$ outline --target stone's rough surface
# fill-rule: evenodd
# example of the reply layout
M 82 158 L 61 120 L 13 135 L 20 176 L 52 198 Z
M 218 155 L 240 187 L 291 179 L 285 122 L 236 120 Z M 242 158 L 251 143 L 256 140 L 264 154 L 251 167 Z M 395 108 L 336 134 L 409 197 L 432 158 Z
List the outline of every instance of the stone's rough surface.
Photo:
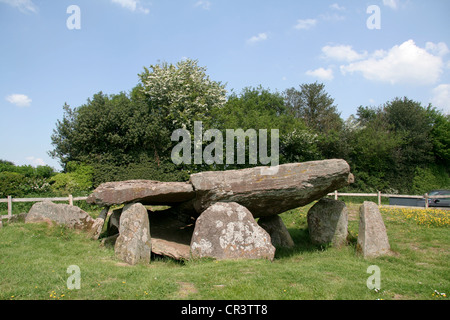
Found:
M 276 215 L 297 207 L 305 205 L 324 196 L 328 193 L 348 185 L 353 179 L 348 163 L 343 160 L 333 159 L 328 160 L 286 164 L 275 167 L 274 175 L 266 175 L 268 167 L 260 167 L 238 170 L 207 172 L 203 172 L 191 175 L 190 180 L 196 193 L 194 204 L 195 209 L 200 213 L 207 209 L 212 204 L 218 202 L 236 202 L 244 206 L 256 217 Z
M 267 231 L 271 238 L 272 245 L 276 247 L 285 247 L 290 248 L 294 246 L 294 243 L 289 233 L 280 216 L 276 215 L 275 216 L 265 217 L 261 217 L 258 222 L 258 226 L 259 225 L 266 231 Z
M 326 244 L 330 243 L 336 247 L 340 247 L 346 245 L 346 241 L 348 232 L 348 210 L 344 202 L 325 198 L 319 201 L 308 211 L 307 218 L 309 232 L 312 243 L 317 244 Z
M 360 215 L 359 230 L 357 244 L 358 251 L 362 253 L 365 258 L 371 258 L 391 253 L 390 252 L 390 246 L 385 226 L 377 204 L 365 201 L 360 208 Z
M 219 202 L 212 205 L 199 216 L 196 223 L 190 246 L 192 257 L 200 258 L 205 257 L 210 257 L 218 259 L 254 259 L 265 258 L 273 261 L 275 251 L 268 233 L 257 224 L 252 215 L 247 208 L 233 202 L 223 203 Z
M 96 204 L 100 206 L 107 206 L 116 205 L 133 202 L 139 202 L 145 205 L 160 205 L 158 204 L 169 205 L 184 202 L 192 199 L 196 196 L 191 184 L 184 182 L 163 182 L 147 180 L 129 180 L 131 181 L 113 182 L 109 182 L 102 184 L 88 197 L 87 202 L 91 204 Z
M 115 255 L 120 259 L 131 265 L 134 265 L 138 263 L 149 263 L 151 255 L 151 245 L 150 228 L 148 214 L 146 209 L 140 202 L 135 204 L 129 204 L 124 207 L 120 219 L 119 236 L 115 243 Z
M 97 224 L 93 218 L 89 216 L 89 214 L 77 207 L 64 204 L 56 204 L 49 201 L 35 203 L 31 208 L 25 219 L 25 223 L 35 223 L 52 221 L 58 224 L 68 226 L 66 227 L 81 230 L 90 231 L 93 227 L 97 227 Z
M 193 232 L 193 221 L 187 223 L 185 222 L 181 222 L 173 212 L 169 210 L 165 211 L 150 212 L 149 216 L 151 229 L 152 241 L 152 252 L 156 254 L 170 257 L 177 260 L 188 259 L 190 258 L 190 244 Z
M 112 236 L 119 233 L 120 219 L 120 217 L 122 212 L 122 208 L 118 209 L 113 210 L 113 211 L 109 217 L 107 224 L 107 228 L 106 230 L 107 236 Z

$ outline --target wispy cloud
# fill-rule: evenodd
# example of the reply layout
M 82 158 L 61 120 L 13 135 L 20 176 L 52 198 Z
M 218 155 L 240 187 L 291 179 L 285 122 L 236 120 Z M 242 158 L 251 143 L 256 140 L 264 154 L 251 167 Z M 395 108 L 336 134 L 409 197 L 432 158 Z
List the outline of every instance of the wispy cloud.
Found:
M 12 94 L 8 96 L 7 95 L 6 100 L 12 104 L 16 105 L 18 107 L 28 107 L 31 105 L 32 99 L 31 99 L 27 96 L 23 94 Z
M 268 38 L 268 37 L 267 33 L 260 33 L 256 36 L 254 36 L 247 40 L 247 43 L 252 44 L 267 40 Z
M 45 166 L 46 164 L 43 159 L 34 157 L 35 156 L 29 156 L 31 157 L 26 157 L 26 160 L 33 166 Z
M 38 7 L 30 0 L 0 0 L 0 3 L 5 3 L 20 10 L 21 12 L 26 13 L 37 13 L 38 11 Z
M 433 93 L 432 104 L 437 107 L 443 109 L 445 113 L 450 115 L 450 84 L 442 84 L 433 89 Z
M 146 8 L 142 5 L 140 0 L 110 0 L 114 3 L 121 5 L 122 7 L 127 9 L 133 12 L 140 12 L 146 14 L 147 14 L 151 11 L 147 8 Z
M 390 7 L 392 9 L 396 10 L 398 8 L 399 4 L 399 0 L 383 0 L 383 4 L 386 6 Z
M 314 77 L 319 79 L 320 80 L 333 80 L 334 76 L 333 74 L 333 70 L 330 68 L 326 69 L 322 68 L 318 68 L 318 69 L 306 71 L 306 75 Z
M 331 59 L 333 60 L 350 62 L 362 59 L 366 57 L 367 56 L 367 52 L 359 53 L 354 50 L 353 50 L 352 46 L 348 45 L 337 45 L 335 46 L 324 46 L 322 49 L 323 57 L 327 59 Z
M 206 10 L 210 10 L 211 6 L 211 2 L 207 0 L 200 0 L 195 3 L 195 7 L 201 7 L 201 8 Z
M 340 4 L 335 3 L 329 6 L 329 7 L 334 10 L 340 11 L 344 11 L 345 9 L 345 7 L 338 5 Z
M 317 20 L 315 19 L 299 19 L 294 27 L 296 29 L 301 30 L 305 30 L 309 29 L 313 27 L 317 24 Z

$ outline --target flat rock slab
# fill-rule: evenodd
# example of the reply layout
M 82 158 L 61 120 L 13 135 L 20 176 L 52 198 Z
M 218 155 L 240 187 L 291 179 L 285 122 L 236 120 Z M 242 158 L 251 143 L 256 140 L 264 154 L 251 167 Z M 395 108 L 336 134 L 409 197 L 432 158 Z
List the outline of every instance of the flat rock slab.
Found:
M 128 181 L 102 183 L 87 199 L 88 203 L 106 207 L 108 206 L 124 204 L 124 203 L 139 202 L 145 205 L 171 205 L 191 200 L 196 196 L 192 185 L 186 182 L 163 182 L 148 180 L 130 180 Z
M 391 254 L 390 247 L 386 229 L 382 216 L 379 210 L 378 205 L 372 202 L 365 201 L 360 207 L 360 219 L 357 246 L 358 251 L 361 252 L 364 258 L 374 258 L 383 255 Z
M 279 165 L 273 174 L 267 175 L 268 167 L 260 167 L 238 170 L 204 172 L 191 175 L 190 180 L 196 192 L 196 197 L 192 204 L 199 214 L 207 209 L 211 204 L 218 202 L 235 202 L 247 208 L 255 218 L 274 215 L 302 206 L 319 199 L 331 192 L 347 185 L 353 181 L 353 176 L 350 172 L 350 167 L 346 161 L 337 159 Z
M 152 239 L 152 252 L 156 254 L 170 257 L 177 260 L 190 259 L 190 244 L 194 228 L 194 224 L 187 224 L 180 221 L 170 214 L 163 212 L 151 212 L 149 215 Z
M 263 258 L 273 260 L 275 253 L 275 249 L 271 242 L 271 238 L 267 232 L 257 224 L 251 213 L 244 207 L 234 202 L 226 203 L 219 202 L 214 204 L 202 213 L 197 220 L 191 242 L 191 254 L 193 258 L 198 258 L 209 257 L 217 259 L 259 259 Z

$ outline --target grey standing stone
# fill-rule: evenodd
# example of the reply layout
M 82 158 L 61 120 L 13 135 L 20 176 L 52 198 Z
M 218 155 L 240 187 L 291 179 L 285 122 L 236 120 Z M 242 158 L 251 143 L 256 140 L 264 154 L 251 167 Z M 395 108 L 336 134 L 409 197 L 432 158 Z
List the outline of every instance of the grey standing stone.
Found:
M 43 202 L 35 203 L 31 208 L 25 219 L 25 223 L 36 223 L 52 221 L 58 224 L 67 226 L 67 227 L 75 229 L 88 231 L 95 226 L 95 220 L 87 213 L 78 207 L 65 204 L 56 204 L 50 201 L 45 201 Z
M 348 231 L 348 210 L 344 202 L 325 198 L 323 198 L 310 208 L 307 215 L 307 219 L 309 232 L 312 243 L 317 244 L 326 244 L 330 243 L 336 247 L 340 247 L 346 244 L 346 240 Z
M 359 230 L 357 244 L 358 251 L 361 252 L 364 258 L 371 258 L 376 257 L 390 253 L 390 246 L 385 225 L 377 204 L 366 201 L 360 206 L 360 215 Z
M 151 255 L 151 244 L 150 227 L 148 215 L 146 208 L 140 203 L 129 204 L 124 207 L 120 219 L 119 236 L 115 243 L 115 251 L 116 257 L 131 265 L 134 265 L 138 263 L 149 263 Z
M 214 204 L 204 211 L 197 220 L 191 242 L 191 256 L 195 258 L 210 257 L 218 259 L 257 259 L 262 258 L 273 260 L 275 252 L 275 249 L 271 242 L 269 234 L 257 224 L 252 215 L 248 209 L 236 203 L 232 202 L 224 203 L 219 202 Z
M 262 217 L 258 220 L 258 224 L 266 231 L 268 232 L 271 238 L 272 245 L 276 247 L 283 247 L 290 248 L 294 246 L 294 242 L 287 229 L 283 222 L 283 221 L 279 215 L 274 215 L 276 216 Z

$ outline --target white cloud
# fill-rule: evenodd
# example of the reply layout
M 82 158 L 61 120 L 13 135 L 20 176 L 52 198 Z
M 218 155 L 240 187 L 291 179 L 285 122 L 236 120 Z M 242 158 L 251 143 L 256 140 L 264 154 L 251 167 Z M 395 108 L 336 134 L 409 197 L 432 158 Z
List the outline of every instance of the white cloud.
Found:
M 16 105 L 18 107 L 29 107 L 32 101 L 29 97 L 23 94 L 13 94 L 6 97 L 6 100 L 12 104 Z
M 36 5 L 35 6 L 31 0 L 0 0 L 0 3 L 5 3 L 13 7 L 14 7 L 18 8 L 21 12 L 26 13 L 37 13 L 38 11 L 38 9 Z
M 389 7 L 395 10 L 397 9 L 399 4 L 399 0 L 383 0 L 383 3 L 384 5 Z
M 149 9 L 143 7 L 140 1 L 141 0 L 110 0 L 114 3 L 121 5 L 122 7 L 127 9 L 133 12 L 135 12 L 135 11 L 147 14 L 150 12 Z
M 334 10 L 340 11 L 344 11 L 345 9 L 345 7 L 341 6 L 338 5 L 340 4 L 335 3 L 329 6 L 329 7 Z
M 251 44 L 267 40 L 268 39 L 268 35 L 265 33 L 260 33 L 256 36 L 254 36 L 247 40 L 247 42 Z
M 331 80 L 334 78 L 333 74 L 333 70 L 330 68 L 326 69 L 322 68 L 319 68 L 315 70 L 310 70 L 306 72 L 306 75 L 310 76 L 315 77 L 321 80 Z
M 425 48 L 427 51 L 431 53 L 442 57 L 449 53 L 450 51 L 446 44 L 444 42 L 440 42 L 436 44 L 432 42 L 427 42 Z
M 322 49 L 322 53 L 323 51 L 324 58 L 340 61 L 350 62 L 363 59 L 367 56 L 367 52 L 359 53 L 352 49 L 352 46 L 348 45 L 339 45 L 337 46 L 324 46 Z
M 317 20 L 315 19 L 303 19 L 298 20 L 296 25 L 293 27 L 296 29 L 302 30 L 306 30 L 309 29 L 313 27 L 317 24 Z
M 384 82 L 388 82 L 392 84 L 403 83 L 422 85 L 433 84 L 437 82 L 443 70 L 444 64 L 441 57 L 429 53 L 426 49 L 416 46 L 413 40 L 409 40 L 399 45 L 392 47 L 389 51 L 379 50 L 375 51 L 369 58 L 346 65 L 340 66 L 342 74 L 361 72 L 366 79 Z
M 31 157 L 26 157 L 26 160 L 33 166 L 45 166 L 46 164 L 43 159 L 34 157 L 35 156 L 29 156 Z
M 446 114 L 450 114 L 450 84 L 442 84 L 433 89 L 432 94 L 433 92 L 433 97 L 431 101 L 434 106 L 443 109 Z
M 211 2 L 207 0 L 200 0 L 196 2 L 195 7 L 200 7 L 206 10 L 209 10 L 211 7 Z

